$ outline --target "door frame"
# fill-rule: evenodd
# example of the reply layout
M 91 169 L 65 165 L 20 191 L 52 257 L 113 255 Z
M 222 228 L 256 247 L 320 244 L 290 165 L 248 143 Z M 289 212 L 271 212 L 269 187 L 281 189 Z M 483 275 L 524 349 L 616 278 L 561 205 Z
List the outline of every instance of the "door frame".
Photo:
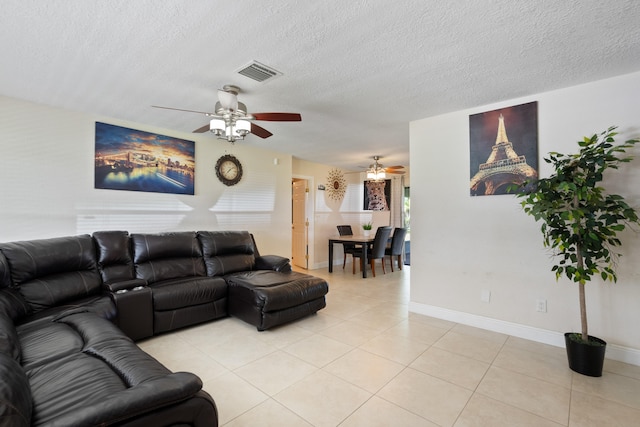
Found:
M 308 198 L 305 207 L 306 215 L 308 219 L 309 225 L 307 228 L 308 250 L 308 262 L 307 264 L 309 269 L 315 269 L 314 232 L 315 206 L 315 190 L 314 177 L 306 175 L 292 174 L 291 181 L 295 179 L 306 180 L 308 184 Z M 291 229 L 291 240 L 293 243 L 293 232 Z

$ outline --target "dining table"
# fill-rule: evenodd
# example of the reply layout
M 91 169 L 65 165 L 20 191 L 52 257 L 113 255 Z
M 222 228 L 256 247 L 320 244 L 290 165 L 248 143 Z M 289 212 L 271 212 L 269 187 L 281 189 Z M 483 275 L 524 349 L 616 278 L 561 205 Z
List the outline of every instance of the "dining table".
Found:
M 364 268 L 362 268 L 362 278 L 367 278 L 367 268 L 368 263 L 367 258 L 368 247 L 374 242 L 375 236 L 353 235 L 347 235 L 343 236 L 334 236 L 329 238 L 328 245 L 329 257 L 328 272 L 333 273 L 333 250 L 334 244 L 352 243 L 360 246 L 362 251 L 362 260 Z

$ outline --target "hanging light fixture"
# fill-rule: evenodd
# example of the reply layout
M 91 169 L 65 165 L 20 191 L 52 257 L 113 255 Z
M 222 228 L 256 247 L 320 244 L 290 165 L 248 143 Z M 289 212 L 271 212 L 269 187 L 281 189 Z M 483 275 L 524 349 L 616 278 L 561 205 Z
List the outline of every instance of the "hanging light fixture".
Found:
M 378 163 L 379 156 L 373 156 L 375 163 L 371 165 L 369 170 L 367 170 L 367 179 L 375 181 L 382 181 L 386 179 L 386 173 L 384 167 Z
M 239 102 L 234 97 L 228 106 L 224 106 L 219 102 L 216 103 L 216 113 L 220 116 L 210 121 L 209 130 L 220 139 L 225 139 L 232 143 L 239 139 L 241 140 L 251 132 L 251 122 L 247 118 L 246 107 L 243 103 Z

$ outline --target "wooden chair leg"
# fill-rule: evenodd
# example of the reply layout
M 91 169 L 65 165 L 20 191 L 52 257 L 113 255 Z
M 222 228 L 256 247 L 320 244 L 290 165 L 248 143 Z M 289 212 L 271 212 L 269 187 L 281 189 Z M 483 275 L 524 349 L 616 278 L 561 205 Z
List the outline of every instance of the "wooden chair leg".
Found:
M 356 272 L 356 266 L 355 266 L 356 264 L 355 257 L 352 257 L 352 273 L 355 274 Z
M 390 260 L 391 270 L 393 272 L 394 272 L 393 257 L 394 256 L 390 255 L 389 260 Z
M 372 258 L 370 263 L 371 265 L 372 273 L 373 277 L 376 277 L 375 270 L 375 260 L 373 259 Z
M 398 256 L 398 267 L 401 271 L 403 267 L 402 255 L 400 253 Z
M 383 274 L 386 274 L 384 259 L 384 256 L 381 261 L 382 261 L 382 266 Z

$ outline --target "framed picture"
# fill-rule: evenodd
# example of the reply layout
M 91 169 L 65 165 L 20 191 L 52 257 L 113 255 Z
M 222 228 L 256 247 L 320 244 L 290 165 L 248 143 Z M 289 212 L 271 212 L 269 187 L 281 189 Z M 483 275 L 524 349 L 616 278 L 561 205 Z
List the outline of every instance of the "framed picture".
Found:
M 538 179 L 538 144 L 537 101 L 524 104 L 477 114 L 469 116 L 470 142 L 470 196 L 476 196 L 502 194 L 507 194 L 507 187 L 511 184 L 521 184 L 526 181 Z
M 388 211 L 391 200 L 391 179 L 380 181 L 364 181 L 364 210 L 381 211 Z
M 95 189 L 106 189 L 183 194 L 194 195 L 195 151 L 195 142 L 99 122 L 96 122 L 95 137 Z

